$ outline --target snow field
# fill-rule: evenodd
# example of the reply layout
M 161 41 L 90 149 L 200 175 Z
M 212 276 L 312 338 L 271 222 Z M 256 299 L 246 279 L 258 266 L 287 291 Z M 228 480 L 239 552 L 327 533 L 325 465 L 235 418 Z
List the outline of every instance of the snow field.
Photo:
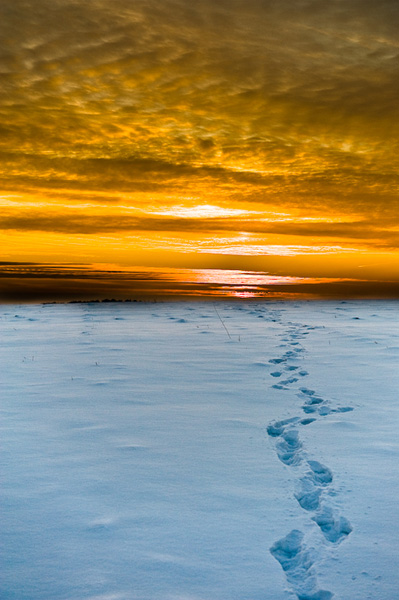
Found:
M 1 307 L 2 423 L 4 484 L 1 493 L 3 524 L 1 595 L 5 600 L 260 600 L 393 599 L 399 586 L 396 544 L 399 530 L 396 502 L 398 495 L 398 379 L 399 334 L 396 302 L 302 303 L 218 303 L 217 312 L 211 303 L 7 306 Z

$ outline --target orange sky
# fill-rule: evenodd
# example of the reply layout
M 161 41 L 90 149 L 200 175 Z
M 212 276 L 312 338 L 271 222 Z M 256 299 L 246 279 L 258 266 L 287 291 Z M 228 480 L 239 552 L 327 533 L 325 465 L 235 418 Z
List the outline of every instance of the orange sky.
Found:
M 380 296 L 396 296 L 399 279 L 399 142 L 398 27 L 399 5 L 395 1 L 344 0 L 200 0 L 194 4 L 181 0 L 12 0 L 0 7 L 0 241 L 4 266 L 0 271 L 0 298 L 37 297 L 27 289 L 33 284 L 21 265 L 14 264 L 12 278 L 7 264 L 29 262 L 42 267 L 42 279 L 64 277 L 66 264 L 93 266 L 91 270 L 126 273 L 126 268 L 179 269 L 181 279 L 193 283 L 183 269 L 218 269 L 222 286 L 228 270 L 259 273 L 270 276 L 363 281 Z M 64 290 L 68 288 L 87 278 L 82 272 L 66 279 Z M 106 292 L 112 294 L 113 285 L 110 281 Z

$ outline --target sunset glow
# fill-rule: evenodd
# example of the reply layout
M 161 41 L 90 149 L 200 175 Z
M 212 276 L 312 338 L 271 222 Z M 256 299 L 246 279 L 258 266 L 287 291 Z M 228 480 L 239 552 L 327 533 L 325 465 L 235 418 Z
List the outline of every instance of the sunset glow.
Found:
M 399 155 L 397 6 L 388 0 L 376 4 L 363 0 L 306 2 L 290 0 L 275 2 L 201 0 L 192 6 L 183 0 L 89 0 L 38 0 L 34 4 L 17 0 L 1 7 L 0 86 L 1 133 L 0 138 L 0 238 L 4 267 L 0 271 L 2 298 L 41 298 L 26 279 L 22 263 L 35 263 L 45 278 L 50 277 L 47 265 L 52 264 L 62 279 L 67 264 L 81 265 L 85 273 L 112 262 L 119 269 L 163 269 L 165 274 L 183 268 L 188 286 L 198 281 L 195 273 L 213 269 L 202 281 L 235 286 L 237 277 L 282 278 L 294 286 L 311 279 L 361 282 L 378 297 L 396 297 L 399 283 Z M 6 265 L 13 265 L 13 287 Z M 108 294 L 119 288 L 109 280 Z

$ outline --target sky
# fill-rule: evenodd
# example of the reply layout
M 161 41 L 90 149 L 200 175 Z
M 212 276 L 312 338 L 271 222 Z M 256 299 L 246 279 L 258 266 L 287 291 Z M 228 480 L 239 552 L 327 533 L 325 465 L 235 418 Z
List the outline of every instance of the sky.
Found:
M 199 0 L 3 0 L 0 6 L 0 246 L 0 301 L 173 295 L 184 296 L 293 297 L 399 297 L 399 3 L 395 0 Z

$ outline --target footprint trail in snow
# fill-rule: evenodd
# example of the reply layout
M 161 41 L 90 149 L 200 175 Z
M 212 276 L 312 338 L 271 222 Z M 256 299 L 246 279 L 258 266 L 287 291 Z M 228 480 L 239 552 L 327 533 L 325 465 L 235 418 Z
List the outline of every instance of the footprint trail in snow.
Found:
M 270 386 L 275 389 L 290 390 L 293 384 L 298 383 L 297 396 L 302 402 L 302 413 L 287 419 L 271 422 L 267 428 L 268 435 L 275 440 L 275 447 L 278 458 L 286 466 L 293 469 L 297 477 L 294 496 L 300 506 L 319 529 L 324 538 L 324 544 L 337 546 L 351 533 L 352 527 L 348 519 L 341 515 L 331 502 L 333 494 L 333 472 L 326 466 L 309 456 L 300 438 L 301 427 L 310 425 L 318 419 L 333 413 L 344 413 L 353 410 L 350 406 L 337 407 L 313 390 L 301 385 L 303 379 L 309 373 L 296 364 L 305 350 L 300 342 L 313 328 L 305 325 L 289 323 L 288 333 L 282 339 L 291 347 L 280 356 L 269 360 L 269 365 L 279 367 L 269 374 L 279 382 Z M 334 594 L 329 591 L 320 589 L 317 579 L 316 568 L 320 555 L 320 551 L 306 546 L 305 533 L 295 528 L 283 538 L 275 542 L 270 549 L 271 553 L 280 564 L 290 585 L 299 600 L 329 600 Z

